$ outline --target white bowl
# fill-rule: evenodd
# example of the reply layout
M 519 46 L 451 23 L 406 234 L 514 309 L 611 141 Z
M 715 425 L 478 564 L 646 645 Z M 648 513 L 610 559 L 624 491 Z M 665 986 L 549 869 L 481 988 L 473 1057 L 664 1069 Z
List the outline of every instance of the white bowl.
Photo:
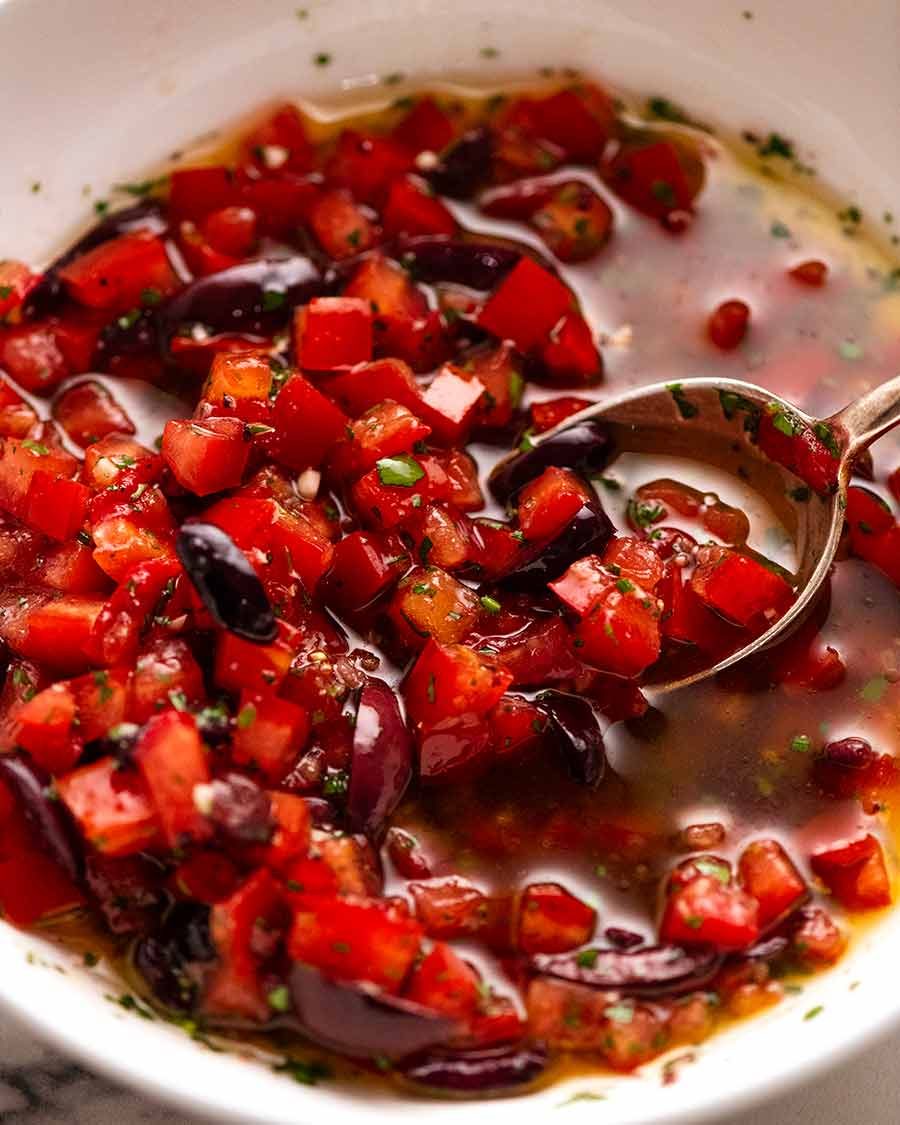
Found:
M 672 5 L 646 0 L 394 0 L 308 0 L 303 19 L 294 0 L 154 0 L 146 5 L 110 0 L 0 0 L 0 252 L 41 261 L 114 182 L 133 178 L 191 139 L 278 95 L 323 95 L 341 89 L 376 94 L 380 76 L 399 71 L 414 77 L 527 75 L 548 64 L 571 64 L 627 88 L 672 96 L 702 116 L 736 128 L 774 129 L 800 139 L 827 180 L 873 214 L 896 206 L 900 161 L 896 132 L 900 87 L 897 0 L 823 4 L 818 0 L 700 0 Z M 358 1125 L 390 1115 L 396 1120 L 459 1118 L 485 1125 L 503 1111 L 496 1103 L 450 1104 L 402 1099 L 388 1091 L 362 1093 L 328 1083 L 309 1089 L 272 1073 L 268 1063 L 210 1051 L 167 1024 L 140 1019 L 104 998 L 122 991 L 101 969 L 89 970 L 51 944 L 0 924 L 0 1001 L 56 1044 L 121 1080 L 221 1121 L 303 1124 L 327 1116 L 336 1125 Z M 503 1105 L 526 1125 L 544 1120 L 547 1111 L 582 1090 L 605 1094 L 602 1108 L 584 1099 L 566 1110 L 576 1120 L 601 1113 L 608 1125 L 698 1123 L 806 1079 L 894 1025 L 900 1015 L 900 912 L 895 912 L 861 937 L 843 964 L 770 1012 L 711 1040 L 673 1086 L 663 1087 L 657 1065 L 630 1079 L 581 1079 Z M 314 65 L 319 51 L 332 55 L 329 67 Z M 819 1018 L 806 1022 L 803 1014 L 820 1005 Z M 484 47 L 500 53 L 486 60 Z

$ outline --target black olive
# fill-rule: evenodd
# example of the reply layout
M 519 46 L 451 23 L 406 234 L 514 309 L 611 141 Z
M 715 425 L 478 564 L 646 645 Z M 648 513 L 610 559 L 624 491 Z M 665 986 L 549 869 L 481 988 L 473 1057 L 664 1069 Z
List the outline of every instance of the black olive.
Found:
M 578 781 L 591 787 L 597 787 L 604 775 L 606 766 L 605 745 L 596 714 L 588 701 L 577 696 L 549 689 L 538 696 L 538 703 L 548 718 L 548 731 L 558 747 L 570 773 Z
M 644 996 L 678 995 L 705 987 L 719 970 L 724 957 L 711 948 L 699 948 L 688 951 L 678 946 L 650 946 L 639 950 L 602 949 L 559 955 L 539 955 L 532 958 L 530 966 L 540 974 L 605 990 L 620 990 Z
M 244 843 L 265 843 L 270 839 L 274 828 L 271 801 L 269 794 L 250 778 L 238 773 L 232 772 L 213 780 L 209 785 L 209 809 L 206 816 L 224 838 Z
M 277 632 L 277 623 L 270 603 L 260 580 L 245 556 L 225 531 L 211 524 L 197 522 L 184 524 L 176 538 L 176 551 L 189 578 L 216 622 L 232 633 L 254 643 L 265 644 L 273 640 Z
M 592 500 L 585 503 L 561 532 L 548 543 L 526 545 L 520 552 L 512 568 L 504 575 L 496 580 L 497 585 L 509 590 L 524 591 L 543 591 L 547 583 L 559 577 L 577 560 L 592 554 L 602 554 L 613 534 L 613 525 L 598 501 Z
M 392 251 L 416 279 L 431 284 L 443 282 L 457 284 L 481 291 L 493 289 L 521 258 L 522 252 L 512 247 L 490 242 L 468 241 L 441 235 L 425 235 L 398 239 Z
M 596 419 L 587 419 L 568 426 L 558 433 L 538 442 L 530 449 L 505 459 L 494 468 L 488 480 L 489 489 L 498 502 L 505 505 L 524 486 L 550 467 L 566 468 L 587 475 L 603 472 L 616 454 L 609 429 Z
M 425 176 L 436 192 L 457 199 L 465 199 L 473 197 L 486 181 L 490 173 L 493 154 L 493 140 L 490 131 L 482 126 L 467 132 L 441 155 L 435 167 L 426 171 Z
M 164 359 L 171 360 L 169 345 L 174 336 L 199 326 L 215 333 L 227 332 L 248 335 L 267 336 L 287 323 L 295 306 L 305 304 L 333 288 L 333 280 L 320 272 L 308 256 L 296 255 L 292 257 L 251 261 L 196 279 L 159 308 L 159 336 Z
M 194 902 L 182 901 L 175 903 L 158 929 L 137 942 L 133 952 L 133 963 L 146 981 L 154 995 L 163 1005 L 171 1009 L 189 1011 L 194 1007 L 204 969 L 216 960 L 216 951 L 211 938 L 209 925 L 210 907 Z
M 548 1052 L 542 1044 L 507 1044 L 478 1050 L 436 1051 L 402 1062 L 398 1069 L 405 1079 L 424 1089 L 438 1091 L 443 1094 L 478 1095 L 503 1094 L 514 1088 L 529 1084 L 542 1074 L 548 1064 Z

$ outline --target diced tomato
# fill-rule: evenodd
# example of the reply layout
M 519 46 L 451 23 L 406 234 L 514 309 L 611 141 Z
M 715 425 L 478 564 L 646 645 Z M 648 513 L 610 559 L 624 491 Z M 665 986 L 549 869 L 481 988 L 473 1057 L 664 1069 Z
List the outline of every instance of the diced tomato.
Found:
M 27 296 L 41 279 L 41 275 L 32 272 L 26 264 L 12 259 L 5 259 L 0 262 L 0 321 L 11 319 L 10 315 L 21 307 Z
M 369 361 L 372 356 L 372 312 L 367 303 L 357 298 L 335 297 L 315 298 L 306 306 L 296 310 L 294 321 L 294 349 L 298 364 L 306 370 L 317 371 L 333 370 Z
M 747 556 L 737 554 L 725 547 L 707 546 L 699 549 L 697 556 L 698 564 L 691 579 L 691 588 L 704 603 L 727 619 L 745 627 L 761 616 L 772 618 L 784 614 L 793 598 L 793 592 L 785 579 Z
M 382 359 L 355 367 L 350 371 L 339 374 L 322 381 L 321 385 L 350 415 L 357 416 L 374 407 L 391 401 L 402 405 L 415 414 L 421 401 L 418 385 L 408 364 L 399 359 Z
M 465 442 L 476 417 L 477 410 L 485 392 L 485 387 L 477 377 L 464 375 L 450 364 L 443 366 L 425 390 L 416 412 L 431 429 L 433 440 L 440 444 L 457 445 Z
M 501 911 L 496 900 L 492 900 L 466 879 L 452 876 L 411 883 L 408 888 L 415 905 L 416 915 L 429 937 L 447 939 L 470 937 L 483 933 L 490 927 L 498 924 Z M 509 931 L 509 919 L 507 915 L 506 927 Z
M 826 885 L 843 907 L 851 910 L 875 909 L 889 905 L 892 900 L 891 885 L 881 844 L 874 835 L 868 834 L 853 841 L 813 853 L 810 859 L 812 870 Z
M 211 403 L 221 406 L 227 397 L 239 401 L 267 400 L 272 382 L 272 368 L 263 356 L 253 352 L 219 353 L 214 357 L 207 381 L 204 386 L 203 398 Z
M 637 676 L 657 660 L 661 650 L 660 625 L 661 613 L 654 596 L 627 578 L 620 577 L 612 587 L 576 626 L 574 646 L 578 657 L 586 663 L 603 671 L 628 677 Z
M 0 911 L 7 922 L 20 927 L 28 927 L 84 905 L 84 896 L 55 861 L 43 851 L 39 840 L 20 809 L 14 805 L 12 795 L 4 788 L 0 793 Z
M 37 414 L 33 408 L 18 393 L 6 379 L 0 376 L 0 437 L 11 437 L 24 438 L 38 421 Z
M 73 540 L 48 549 L 34 573 L 35 579 L 39 584 L 64 593 L 81 594 L 104 593 L 109 587 L 109 578 L 96 564 L 90 547 L 77 540 Z
M 750 322 L 750 307 L 744 302 L 733 298 L 718 305 L 710 315 L 707 324 L 707 333 L 712 343 L 721 350 L 726 351 L 735 350 L 745 338 Z
M 813 765 L 812 775 L 815 782 L 824 793 L 836 799 L 859 799 L 866 813 L 879 812 L 887 795 L 900 784 L 900 768 L 896 759 L 890 754 L 878 754 L 865 739 L 851 737 L 828 743 Z
M 82 750 L 82 739 L 74 727 L 77 718 L 75 697 L 70 687 L 64 683 L 55 683 L 39 692 L 17 712 L 17 743 L 29 752 L 36 762 L 52 774 L 62 773 L 72 768 L 77 762 Z
M 214 211 L 206 216 L 201 225 L 201 231 L 206 241 L 218 252 L 236 258 L 246 257 L 253 251 L 257 238 L 257 220 L 255 212 L 247 206 L 228 206 Z
M 161 635 L 152 638 L 138 654 L 130 683 L 128 709 L 129 717 L 140 724 L 154 716 L 184 703 L 197 705 L 205 696 L 202 671 L 187 644 L 181 637 Z
M 847 946 L 847 939 L 833 920 L 823 909 L 813 906 L 806 906 L 799 911 L 795 923 L 791 928 L 791 949 L 801 962 L 812 966 L 832 964 L 840 958 Z
M 107 855 L 129 855 L 148 849 L 157 841 L 160 828 L 158 816 L 141 775 L 132 770 L 123 770 L 116 759 L 107 756 L 56 779 L 56 788 L 60 798 L 70 811 L 87 841 L 100 852 Z
M 347 535 L 335 545 L 332 566 L 326 581 L 326 598 L 348 612 L 360 611 L 398 581 L 409 564 L 409 556 L 398 537 L 383 534 L 358 531 Z
M 362 836 L 350 836 L 342 835 L 323 837 L 319 834 L 315 842 L 315 849 L 331 873 L 336 893 L 340 895 L 370 896 L 380 894 L 383 889 L 378 860 L 368 840 Z
M 409 712 L 413 719 L 427 725 L 448 717 L 466 714 L 484 715 L 496 704 L 512 681 L 511 674 L 498 668 L 479 654 L 461 644 L 442 645 L 433 640 L 429 640 L 408 675 L 403 690 Z
M 15 652 L 61 674 L 77 674 L 85 671 L 89 664 L 85 648 L 96 620 L 103 606 L 103 599 L 87 596 L 70 595 L 52 599 L 37 597 L 17 598 L 15 610 L 0 613 L 0 635 Z
M 438 567 L 416 567 L 402 579 L 392 600 L 389 615 L 398 635 L 409 648 L 420 648 L 429 637 L 442 644 L 452 644 L 462 640 L 471 630 L 479 614 L 478 596 L 472 590 Z
M 590 499 L 588 489 L 581 479 L 569 470 L 551 466 L 521 490 L 517 499 L 519 527 L 527 540 L 542 541 L 555 537 L 568 525 L 576 514 Z
M 0 446 L 0 507 L 21 519 L 26 517 L 28 510 L 28 497 L 33 477 L 40 471 L 47 476 L 67 478 L 72 476 L 77 466 L 76 459 L 63 450 L 29 438 L 21 439 L 5 438 Z
M 702 181 L 702 173 L 689 176 L 684 151 L 670 140 L 656 140 L 649 143 L 639 142 L 623 146 L 610 163 L 607 170 L 609 182 L 615 191 L 632 206 L 653 218 L 662 219 L 674 211 L 690 211 Z
M 527 352 L 547 342 L 553 329 L 572 306 L 572 294 L 559 279 L 530 258 L 524 256 L 503 280 L 484 306 L 478 318 L 479 325 L 498 338 L 512 340 L 520 350 Z
M 237 723 L 233 741 L 233 754 L 235 762 L 256 767 L 271 783 L 277 783 L 288 773 L 305 745 L 309 732 L 309 717 L 303 708 L 269 694 L 245 691 L 241 694 L 237 715 Z
M 74 299 L 81 305 L 112 311 L 126 311 L 141 305 L 143 293 L 152 290 L 165 298 L 178 287 L 178 279 L 171 266 L 164 244 L 157 236 L 145 231 L 135 231 L 105 242 L 74 259 L 59 270 L 59 276 Z
M 423 182 L 414 177 L 406 176 L 394 180 L 390 187 L 382 218 L 385 234 L 392 237 L 402 234 L 411 235 L 453 235 L 457 225 L 453 215 L 443 202 L 428 191 Z
M 412 167 L 412 156 L 405 147 L 386 137 L 362 134 L 354 130 L 344 129 L 340 135 L 335 149 L 326 166 L 326 177 L 337 185 L 348 188 L 358 200 L 376 207 L 381 206 L 393 180 L 400 177 Z
M 473 543 L 471 555 L 471 561 L 479 567 L 479 573 L 487 578 L 502 576 L 510 570 L 522 549 L 521 537 L 515 528 L 509 524 L 487 519 L 476 519 L 473 523 Z
M 454 953 L 450 947 L 439 941 L 415 968 L 403 993 L 407 999 L 452 1018 L 467 1020 L 474 1016 L 481 999 L 480 979 L 474 969 Z
M 759 448 L 771 459 L 791 470 L 820 495 L 829 495 L 836 487 L 839 458 L 836 454 L 836 439 L 825 423 L 819 423 L 814 432 L 798 419 L 779 407 L 760 413 L 756 436 Z
M 288 102 L 276 107 L 263 122 L 247 134 L 243 142 L 244 158 L 263 172 L 291 170 L 297 172 L 308 171 L 315 163 L 315 149 L 308 135 L 304 119 L 298 108 Z
M 255 951 L 259 942 L 281 923 L 282 897 L 278 885 L 270 872 L 262 868 L 255 872 L 227 899 L 214 905 L 210 915 L 210 934 L 219 956 L 219 964 L 206 989 L 203 999 L 204 1008 L 213 1013 L 263 1021 L 270 1015 L 270 1009 L 260 976 L 260 958 Z
M 755 900 L 737 887 L 724 885 L 716 876 L 700 875 L 672 894 L 666 903 L 660 927 L 660 941 L 678 944 L 709 944 L 721 950 L 739 950 L 751 946 L 759 936 L 758 906 Z
M 422 934 L 420 923 L 403 915 L 388 903 L 364 899 L 322 898 L 307 907 L 302 906 L 296 911 L 288 940 L 288 950 L 291 958 L 314 966 L 339 979 L 369 982 L 392 994 L 400 991 L 418 953 Z
M 249 457 L 250 445 L 244 424 L 237 418 L 213 417 L 201 422 L 185 419 L 168 421 L 164 430 L 161 451 L 167 466 L 181 485 L 189 491 L 202 496 L 234 487 L 240 484 Z
M 520 696 L 506 694 L 489 715 L 489 720 L 494 748 L 499 755 L 514 755 L 538 743 L 546 726 L 546 721 L 539 708 Z
M 602 358 L 596 346 L 590 326 L 580 313 L 568 312 L 550 332 L 550 338 L 541 351 L 541 359 L 550 377 L 557 382 L 587 383 L 598 380 L 603 374 Z
M 664 568 L 659 554 L 649 542 L 629 536 L 617 536 L 611 540 L 604 553 L 603 560 L 605 565 L 613 574 L 627 578 L 640 585 L 647 591 L 653 591 L 662 579 Z
M 102 670 L 93 671 L 68 682 L 76 703 L 78 720 L 78 734 L 86 743 L 104 736 L 110 729 L 124 720 L 126 710 L 128 673 L 126 669 Z
M 777 922 L 805 901 L 809 893 L 804 881 L 782 846 L 774 839 L 755 840 L 744 850 L 740 858 L 738 868 L 743 888 L 757 901 L 759 908 L 758 917 L 760 928 L 765 929 Z
M 354 506 L 364 522 L 386 529 L 393 528 L 411 518 L 424 503 L 431 500 L 448 498 L 451 490 L 448 476 L 435 457 L 426 454 L 414 456 L 404 454 L 385 459 L 356 482 L 350 491 Z
M 617 580 L 613 573 L 606 569 L 602 559 L 594 554 L 582 558 L 573 563 L 560 578 L 548 584 L 550 588 L 570 610 L 582 617 L 610 590 L 614 587 Z
M 519 909 L 517 945 L 521 951 L 528 954 L 564 952 L 584 944 L 592 938 L 596 921 L 596 911 L 557 883 L 531 884 L 523 892 Z
M 147 461 L 152 465 L 158 464 L 157 456 L 133 439 L 116 434 L 110 435 L 91 445 L 85 451 L 82 477 L 94 488 L 103 488 L 115 482 L 121 472 L 133 468 L 141 461 Z
M 53 325 L 43 321 L 30 321 L 16 327 L 0 329 L 0 368 L 26 390 L 36 394 L 47 394 L 59 383 L 72 373 L 62 350 Z
M 563 262 L 583 262 L 595 256 L 605 244 L 611 233 L 613 217 L 611 209 L 590 187 L 577 181 L 561 184 L 531 217 L 531 221 L 550 250 Z
M 413 551 L 417 557 L 426 559 L 429 565 L 452 571 L 462 568 L 469 562 L 473 547 L 473 533 L 471 523 L 464 514 L 455 511 L 448 503 L 429 503 L 423 507 L 408 521 L 405 529 L 413 541 Z
M 280 871 L 286 871 L 298 857 L 305 856 L 309 849 L 311 836 L 311 819 L 308 804 L 302 797 L 293 794 L 274 791 L 269 794 L 274 827 L 271 838 L 267 844 L 257 849 L 260 860 L 265 866 Z
M 668 566 L 659 588 L 659 594 L 666 608 L 661 622 L 661 629 L 664 636 L 674 641 L 696 645 L 704 653 L 717 654 L 727 651 L 741 642 L 742 636 L 737 627 L 727 622 L 703 603 L 685 578 L 683 568 L 672 561 Z
M 439 153 L 451 143 L 456 133 L 456 128 L 450 116 L 441 109 L 432 97 L 427 96 L 417 100 L 415 104 L 409 112 L 392 130 L 392 138 L 416 155 L 424 151 Z
M 334 443 L 345 434 L 348 419 L 340 410 L 300 374 L 294 374 L 284 385 L 276 398 L 273 417 L 276 433 L 278 459 L 290 468 L 299 469 L 319 466 Z
M 226 856 L 217 850 L 210 849 L 196 851 L 179 863 L 172 876 L 172 881 L 178 894 L 185 898 L 192 899 L 211 905 L 222 902 L 230 897 L 236 890 L 241 877 L 235 864 Z
M 388 401 L 371 408 L 349 425 L 345 437 L 332 450 L 330 461 L 332 470 L 343 478 L 357 477 L 374 467 L 380 459 L 412 451 L 413 447 L 430 435 L 432 429 L 399 403 Z
M 140 634 L 152 614 L 163 605 L 166 590 L 182 573 L 180 564 L 176 558 L 170 557 L 137 563 L 103 607 L 97 618 L 86 651 L 96 663 L 106 666 L 132 661 L 136 655 Z
M 525 98 L 514 104 L 511 113 L 516 120 L 524 121 L 538 135 L 562 149 L 568 159 L 578 162 L 589 162 L 597 159 L 602 153 L 615 125 L 615 113 L 611 97 L 597 84 L 581 84 L 538 99 Z
M 323 251 L 336 260 L 353 258 L 371 248 L 377 242 L 378 230 L 366 210 L 357 203 L 349 192 L 341 187 L 321 192 L 310 207 L 309 224 L 313 234 Z
M 112 433 L 133 434 L 135 429 L 131 421 L 109 393 L 102 385 L 93 381 L 86 381 L 69 388 L 53 402 L 53 415 L 71 440 L 83 448 Z
M 589 400 L 571 396 L 566 396 L 530 404 L 531 429 L 536 433 L 543 433 L 553 428 L 591 404 Z
M 229 632 L 224 632 L 220 637 L 215 659 L 214 680 L 217 686 L 231 691 L 276 689 L 288 673 L 294 655 L 300 647 L 299 636 L 296 629 L 284 621 L 278 621 L 278 637 L 271 644 L 261 645 L 244 640 Z
M 26 501 L 25 523 L 55 540 L 63 542 L 74 537 L 83 528 L 90 491 L 86 485 L 39 469 L 32 477 Z
M 231 170 L 224 166 L 177 168 L 171 174 L 169 182 L 169 208 L 173 219 L 177 224 L 185 219 L 196 223 L 210 213 L 232 205 L 237 199 L 238 190 Z
M 210 834 L 211 828 L 194 803 L 194 786 L 208 782 L 210 776 L 206 750 L 201 742 L 194 718 L 187 713 L 171 710 L 148 720 L 135 747 L 134 758 L 155 807 L 165 841 L 170 848 L 181 847 L 186 840 L 202 840 Z

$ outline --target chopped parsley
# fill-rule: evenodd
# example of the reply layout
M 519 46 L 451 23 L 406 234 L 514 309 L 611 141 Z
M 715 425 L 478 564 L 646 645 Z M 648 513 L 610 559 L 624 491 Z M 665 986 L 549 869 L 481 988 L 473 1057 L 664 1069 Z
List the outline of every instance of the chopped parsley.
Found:
M 403 487 L 412 487 L 425 476 L 425 472 L 419 462 L 409 455 L 401 454 L 379 459 L 376 463 L 376 468 L 380 482 L 386 486 Z
M 502 608 L 500 602 L 491 596 L 485 595 L 480 598 L 480 604 L 485 611 L 491 614 L 499 614 Z
M 671 383 L 666 386 L 674 401 L 682 418 L 687 420 L 696 417 L 699 413 L 699 408 L 688 400 L 685 394 L 681 383 Z

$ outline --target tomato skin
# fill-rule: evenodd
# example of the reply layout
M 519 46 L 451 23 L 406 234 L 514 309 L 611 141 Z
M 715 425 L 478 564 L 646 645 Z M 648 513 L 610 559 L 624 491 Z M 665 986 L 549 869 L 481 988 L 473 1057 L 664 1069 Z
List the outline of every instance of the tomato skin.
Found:
M 134 771 L 122 771 L 114 758 L 106 757 L 81 767 L 56 779 L 56 787 L 61 799 L 72 814 L 81 832 L 92 846 L 105 855 L 128 855 L 149 849 L 159 840 L 160 826 L 157 814 L 141 775 Z
M 828 887 L 842 905 L 850 910 L 862 910 L 875 909 L 889 905 L 892 900 L 891 885 L 881 844 L 874 835 L 868 834 L 853 841 L 813 853 L 809 860 L 813 871 Z
M 749 557 L 737 554 L 724 547 L 708 546 L 700 548 L 697 555 L 698 565 L 691 579 L 691 588 L 706 605 L 734 623 L 748 628 L 762 614 L 782 616 L 793 599 L 793 592 L 785 580 Z
M 319 897 L 296 910 L 288 941 L 288 950 L 291 958 L 312 965 L 341 980 L 367 981 L 394 995 L 399 992 L 418 952 L 422 935 L 421 925 L 386 902 L 362 898 L 336 898 Z
M 517 946 L 523 952 L 528 954 L 565 952 L 591 941 L 597 918 L 596 911 L 555 883 L 529 885 L 523 892 L 519 908 Z
M 752 842 L 743 852 L 739 860 L 738 869 L 743 888 L 757 901 L 759 908 L 758 917 L 760 928 L 764 930 L 775 924 L 801 904 L 809 897 L 809 892 L 803 879 L 781 845 L 776 840 L 764 839 Z
M 323 297 L 313 299 L 308 305 L 296 310 L 294 321 L 294 347 L 298 362 L 305 370 L 322 371 L 352 366 L 372 359 L 372 311 L 366 303 L 357 298 Z
M 547 342 L 552 330 L 572 306 L 572 295 L 561 281 L 531 259 L 524 256 L 492 294 L 479 315 L 478 324 L 500 340 L 511 339 L 521 351 L 527 352 Z
M 202 423 L 188 419 L 172 420 L 166 423 L 161 450 L 164 461 L 181 486 L 201 497 L 240 485 L 249 458 L 250 446 L 244 425 L 238 418 L 206 418 Z
M 104 243 L 74 259 L 59 270 L 59 275 L 74 300 L 87 307 L 113 311 L 124 312 L 141 305 L 142 293 L 152 289 L 164 297 L 170 295 L 179 285 L 162 241 L 156 236 L 145 231 L 135 231 Z

